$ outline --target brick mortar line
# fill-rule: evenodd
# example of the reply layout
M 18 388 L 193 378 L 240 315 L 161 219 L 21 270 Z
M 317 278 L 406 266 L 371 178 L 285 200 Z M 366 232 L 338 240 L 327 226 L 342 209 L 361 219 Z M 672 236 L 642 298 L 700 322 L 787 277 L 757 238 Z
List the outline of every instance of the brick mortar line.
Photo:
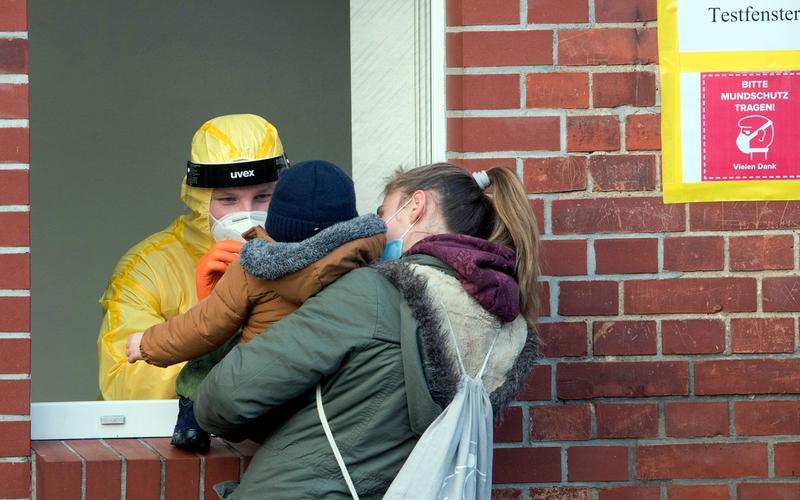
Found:
M 528 193 L 534 199 L 546 196 L 550 196 L 556 201 L 582 200 L 581 201 L 591 200 L 595 201 L 629 199 L 635 200 L 642 199 L 653 199 L 662 200 L 662 192 L 657 190 L 647 191 L 613 191 L 589 192 L 576 190 L 576 191 L 539 193 Z M 546 155 L 531 155 L 530 158 L 561 158 L 565 156 L 583 156 L 590 159 L 594 156 L 647 156 L 654 155 L 653 151 L 624 152 L 608 155 L 587 155 L 577 151 L 574 155 L 569 151 L 567 155 L 561 154 L 551 154 L 556 151 L 548 151 Z M 519 152 L 488 152 L 479 154 L 485 158 L 479 158 L 476 153 L 463 153 L 476 156 L 474 157 L 456 158 L 454 154 L 452 158 L 456 160 L 463 159 L 486 159 L 503 158 L 515 153 L 520 154 Z M 687 229 L 670 231 L 654 231 L 650 232 L 636 231 L 628 231 L 618 230 L 622 234 L 690 233 L 695 234 L 695 232 Z M 721 230 L 717 231 L 707 230 L 696 231 L 698 233 L 702 232 L 715 234 L 726 233 L 737 233 L 750 230 Z M 585 234 L 617 234 L 612 232 L 604 232 L 602 233 L 582 233 Z M 682 204 L 664 204 L 664 206 L 673 206 L 680 207 Z M 775 231 L 786 231 L 786 229 L 776 228 Z M 752 231 L 765 231 L 765 229 L 755 230 Z
M 0 163 L 0 171 L 9 170 L 30 170 L 30 165 L 26 163 Z
M 794 235 L 793 241 L 794 263 L 794 269 L 800 269 L 800 235 L 797 231 L 793 231 Z
M 467 152 L 467 153 L 448 151 L 447 156 L 449 160 L 463 160 L 490 159 L 518 157 L 522 159 L 537 158 L 559 158 L 564 156 L 562 152 L 558 150 L 546 151 L 520 151 L 490 152 Z
M 120 468 L 120 499 L 125 500 L 127 493 L 126 489 L 127 477 L 127 460 L 123 454 L 119 452 L 115 449 L 104 439 L 99 439 L 101 444 L 108 449 L 118 457 L 121 463 Z
M 29 84 L 28 74 L 4 74 L 0 76 L 0 84 Z
M 0 381 L 26 380 L 31 380 L 31 375 L 28 373 L 17 373 L 13 374 L 3 373 L 0 376 Z
M 5 246 L 7 247 L 0 246 L 0 255 L 11 254 L 19 254 L 30 253 L 30 246 Z
M 586 239 L 586 262 L 587 276 L 596 276 L 596 260 L 597 262 L 595 243 L 596 239 L 591 235 L 590 237 Z M 549 239 L 546 241 L 560 241 L 557 239 Z M 580 241 L 580 239 L 576 239 L 575 241 Z
M 31 297 L 30 289 L 0 289 L 0 298 L 15 297 Z
M 205 461 L 206 459 L 205 454 L 201 453 L 197 453 L 199 456 L 199 468 L 198 489 L 199 491 L 198 496 L 198 500 L 204 500 L 205 496 L 205 479 L 206 465 Z
M 767 446 L 768 470 L 768 478 L 776 478 L 775 469 L 775 458 L 774 443 L 769 443 L 768 441 Z
M 595 241 L 599 240 L 620 239 L 660 238 L 671 237 L 738 237 L 742 234 L 735 232 L 725 232 L 705 230 L 698 231 L 678 232 L 636 232 L 614 233 L 568 233 L 548 235 L 548 240 L 575 240 L 582 239 L 587 241 L 591 238 Z M 750 234 L 749 230 L 747 237 L 751 236 L 755 237 L 784 236 L 788 234 L 794 234 L 796 230 L 786 229 L 777 229 L 769 233 L 759 234 Z M 735 270 L 726 272 L 733 273 L 737 273 L 786 272 L 794 269 L 764 269 L 766 270 L 741 271 Z M 677 273 L 685 273 L 691 271 L 674 271 Z M 543 198 L 535 197 L 530 199 L 545 199 Z M 631 274 L 647 274 L 645 273 L 628 273 Z M 693 271 L 696 272 L 711 272 L 709 271 Z
M 795 349 L 796 351 L 800 350 L 800 325 L 798 325 L 798 319 L 797 316 L 794 320 L 795 342 Z
M 621 114 L 619 122 L 620 143 L 619 152 L 628 154 L 627 135 L 627 115 L 623 116 Z M 636 114 L 635 112 L 631 114 Z
M 559 55 L 558 51 L 559 41 L 559 30 L 553 30 L 552 43 L 552 52 L 551 57 L 552 55 L 553 66 L 559 66 Z
M 632 406 L 646 404 L 684 403 L 688 402 L 699 403 L 744 402 L 751 402 L 756 401 L 764 403 L 775 402 L 796 402 L 797 398 L 789 394 L 772 395 L 768 394 L 754 394 L 752 395 L 727 395 L 695 396 L 691 398 L 677 395 L 669 396 L 627 397 L 599 397 L 591 399 L 581 400 L 572 399 L 566 400 L 559 400 L 515 401 L 514 407 L 526 406 L 530 409 L 545 407 L 560 407 L 594 405 L 601 404 L 628 405 Z M 776 436 L 789 436 L 796 439 L 800 439 L 800 435 L 772 435 Z M 640 439 L 638 438 L 601 438 L 605 439 Z M 670 437 L 665 434 L 664 436 L 650 437 L 650 439 L 657 439 L 661 437 Z M 706 436 L 697 436 L 690 439 L 702 439 Z M 730 437 L 737 437 L 734 433 Z M 577 441 L 589 441 L 587 440 L 573 440 Z
M 556 400 L 516 401 L 521 405 L 526 405 L 530 408 L 534 408 L 554 406 L 564 406 L 592 404 L 638 405 L 645 404 L 686 403 L 697 403 L 748 402 L 757 401 L 766 403 L 771 402 L 796 402 L 797 398 L 794 394 L 782 394 L 707 395 L 689 397 L 682 395 L 627 397 L 598 397 L 590 399 L 577 400 L 577 399 L 564 400 L 554 399 Z M 800 440 L 800 435 L 772 435 L 776 436 L 787 436 L 787 439 Z M 649 439 L 657 439 L 661 437 L 668 437 L 665 432 L 664 436 L 652 437 Z M 706 436 L 698 436 L 690 439 L 704 439 Z M 616 439 L 629 439 L 627 438 L 612 438 Z
M 552 226 L 552 206 L 553 198 L 543 198 L 544 202 L 543 203 L 544 230 L 542 234 L 553 235 Z
M 757 279 L 756 284 L 756 299 L 757 313 L 764 314 L 763 307 L 763 278 L 786 277 L 786 271 L 783 272 L 778 275 L 774 272 L 765 271 L 761 271 L 760 274 L 761 279 Z
M 646 113 L 658 107 L 657 114 L 661 112 L 661 106 L 635 106 L 595 107 L 590 103 L 588 107 L 570 108 L 528 107 L 524 100 L 518 108 L 508 107 L 486 108 L 446 109 L 446 118 L 495 118 L 541 116 L 551 116 L 554 112 L 565 113 L 567 117 L 576 116 L 615 116 L 626 117 L 630 116 L 656 113 Z M 606 151 L 599 151 L 596 153 L 603 153 Z M 590 153 L 580 151 L 578 153 Z M 606 152 L 612 154 L 614 152 Z
M 557 313 L 550 316 L 541 316 L 538 321 L 540 324 L 561 323 L 572 323 L 592 321 L 601 321 L 605 322 L 616 321 L 677 321 L 710 319 L 711 320 L 717 319 L 724 320 L 724 317 L 713 316 L 716 314 L 726 314 L 730 315 L 731 319 L 788 319 L 792 313 L 774 312 L 763 313 L 747 312 L 738 312 L 734 313 L 671 313 L 660 315 L 657 314 L 649 315 L 640 314 L 596 316 L 580 315 L 562 315 Z M 722 353 L 710 353 L 706 352 L 692 353 L 685 353 L 680 355 L 690 355 L 721 354 L 728 355 L 732 353 L 723 351 Z
M 152 446 L 146 442 L 144 438 L 140 438 L 136 440 L 146 448 L 152 452 L 159 458 L 160 464 L 160 500 L 167 500 L 165 494 L 166 496 L 166 469 L 167 459 L 162 455 Z
M 615 281 L 615 277 L 620 280 L 628 281 L 641 280 L 693 279 L 720 278 L 747 278 L 751 279 L 766 278 L 800 278 L 800 275 L 793 273 L 788 276 L 786 270 L 767 270 L 763 271 L 736 271 L 732 272 L 726 271 L 666 271 L 659 273 L 621 274 L 607 274 L 587 275 L 583 274 L 573 275 L 542 275 L 552 278 L 559 279 L 563 281 L 575 281 L 570 278 L 585 278 L 584 281 Z M 563 241 L 580 240 L 580 238 L 574 238 L 570 239 L 549 239 L 544 241 Z M 752 311 L 759 312 L 769 313 L 771 311 Z M 762 273 L 764 274 L 753 275 L 753 273 Z M 723 313 L 727 311 L 719 311 Z
M 600 490 L 611 488 L 630 486 L 670 486 L 674 485 L 679 486 L 722 485 L 729 486 L 732 482 L 744 483 L 791 484 L 800 483 L 800 477 L 782 477 L 778 480 L 762 476 L 743 476 L 739 477 L 713 478 L 681 478 L 659 479 L 636 479 L 629 481 L 600 481 L 590 482 L 586 481 L 562 482 L 500 483 L 493 485 L 493 489 L 499 490 L 533 488 L 569 487 L 576 488 L 590 488 Z
M 6 422 L 30 422 L 31 420 L 30 415 L 0 415 L 0 424 Z
M 779 476 L 774 478 L 759 476 L 757 477 L 752 477 L 745 480 L 749 484 L 791 484 L 800 483 L 800 477 L 786 476 Z M 732 478 L 734 481 L 740 478 Z
M 28 463 L 32 460 L 30 456 L 19 456 L 17 457 L 0 457 L 0 463 Z
M 626 363 L 643 362 L 652 363 L 656 362 L 697 361 L 702 362 L 711 361 L 760 360 L 764 361 L 779 360 L 800 360 L 796 353 L 792 352 L 785 353 L 750 353 L 721 354 L 717 353 L 703 354 L 666 354 L 661 356 L 636 354 L 630 355 L 623 354 L 609 355 L 588 355 L 584 357 L 562 357 L 554 358 L 548 357 L 539 359 L 561 363 L 582 363 L 586 362 L 605 363 Z M 648 396 L 652 397 L 664 397 L 662 396 Z M 588 339 L 591 339 L 591 331 Z M 765 358 L 766 354 L 770 356 Z
M 620 29 L 634 29 L 638 30 L 657 27 L 657 21 L 604 22 L 602 23 L 593 22 L 591 19 L 584 23 L 538 23 L 522 22 L 519 24 L 491 24 L 446 26 L 445 33 L 463 33 L 484 32 L 488 33 L 509 32 L 552 31 L 556 32 L 564 30 L 597 30 Z
M 548 235 L 546 241 L 561 240 L 580 240 L 593 241 L 619 239 L 640 239 L 644 238 L 653 239 L 664 239 L 664 237 L 679 237 L 683 238 L 688 237 L 730 237 L 736 235 L 711 231 L 699 231 L 688 233 L 686 237 L 681 233 L 670 232 L 656 233 L 606 233 L 564 234 Z M 783 233 L 794 233 L 794 230 L 775 230 L 775 234 L 756 234 L 752 236 L 783 236 Z M 788 269 L 781 270 L 775 269 L 760 271 L 726 271 L 730 273 L 761 272 L 773 271 L 777 272 L 781 271 L 785 273 Z M 650 274 L 656 274 L 654 273 L 626 273 L 631 275 Z M 689 271 L 675 271 L 675 273 L 684 273 Z M 693 271 L 696 272 L 710 272 L 708 271 Z
M 221 438 L 217 441 L 225 447 L 231 452 L 238 457 L 239 461 L 239 479 L 243 476 L 245 469 L 244 465 L 246 457 L 241 453 L 227 441 Z
M 658 320 L 656 323 L 655 333 L 656 335 L 656 357 L 664 357 L 663 348 L 662 321 Z
M 0 118 L 0 129 L 9 128 L 29 128 L 29 119 L 20 119 Z
M 526 109 L 506 108 L 508 109 L 470 110 L 448 110 L 446 113 L 446 118 L 451 119 L 494 118 L 516 118 L 539 117 L 557 117 L 562 118 L 561 111 L 554 108 L 550 109 L 543 109 L 539 108 L 531 109 Z
M 733 355 L 732 336 L 731 319 L 739 319 L 739 317 L 733 318 L 727 316 L 723 318 L 724 338 L 725 343 L 724 348 L 722 355 L 729 356 Z M 759 319 L 765 316 L 758 316 Z M 747 319 L 746 317 L 741 319 Z
M 30 212 L 30 204 L 26 205 L 0 205 L 0 213 L 11 213 Z
M 86 459 L 81 455 L 64 440 L 61 440 L 62 445 L 68 449 L 79 458 L 81 465 L 81 500 L 86 500 L 87 490 L 86 492 L 87 468 Z
M 661 168 L 662 164 L 662 157 L 660 153 L 655 156 L 655 191 L 663 193 L 663 184 Z M 688 207 L 686 211 L 687 220 L 685 220 L 685 227 L 689 227 L 688 212 Z
M 507 118 L 565 116 L 570 117 L 613 117 L 624 118 L 641 115 L 653 115 L 661 113 L 661 108 L 653 106 L 642 107 L 632 106 L 619 106 L 617 107 L 589 108 L 543 108 L 539 107 L 533 108 L 514 108 L 451 110 L 446 111 L 446 118 Z M 624 130 L 625 120 L 620 119 L 621 134 Z M 584 150 L 577 153 L 589 153 Z
M 31 336 L 30 332 L 0 332 L 0 340 L 24 339 L 31 339 Z
M 726 236 L 723 240 L 723 270 L 731 273 L 730 264 L 730 238 Z
M 551 158 L 580 157 L 589 159 L 596 157 L 637 156 L 660 157 L 660 151 L 648 150 L 640 150 L 623 153 L 616 151 L 600 151 L 596 152 L 574 151 L 561 152 L 560 150 L 512 150 L 508 151 L 468 152 L 447 151 L 448 160 L 460 160 L 493 159 L 512 156 L 522 159 Z M 598 191 L 593 194 L 616 193 L 627 195 L 639 193 L 645 193 L 652 197 L 655 193 L 661 195 L 662 191 L 655 189 L 644 191 Z M 540 196 L 564 196 L 581 190 L 565 191 L 531 193 L 526 194 Z M 548 115 L 549 118 L 556 115 Z
M 518 406 L 521 408 L 522 418 L 522 437 L 521 442 L 525 444 L 530 444 L 531 440 L 530 433 L 530 428 L 532 424 L 530 413 L 530 406 L 526 404 Z
M 756 436 L 720 436 L 689 438 L 668 436 L 663 438 L 658 437 L 634 438 L 605 438 L 585 440 L 538 440 L 527 445 L 521 445 L 521 443 L 494 443 L 493 449 L 522 449 L 565 448 L 608 447 L 629 447 L 638 448 L 647 447 L 688 446 L 727 445 L 778 444 L 797 443 L 798 436 Z M 793 476 L 776 476 L 780 478 L 793 479 Z M 795 479 L 800 482 L 800 476 Z
M 19 39 L 28 39 L 28 31 L 0 31 L 0 39 L 8 40 Z
M 628 465 L 627 469 L 628 473 L 628 480 L 632 481 L 636 480 L 636 467 L 635 446 L 628 446 L 626 450 L 627 454 L 627 459 Z
M 609 66 L 603 65 L 569 65 L 547 64 L 495 66 L 453 66 L 445 68 L 446 76 L 457 75 L 492 75 L 515 74 L 564 73 L 628 73 L 657 72 L 659 67 L 657 64 L 638 64 L 633 63 Z
M 36 479 L 37 475 L 36 456 L 35 450 L 31 446 L 30 453 L 31 466 L 30 489 L 31 494 L 30 499 L 34 500 L 38 499 Z
M 560 314 L 558 310 L 560 291 L 560 282 L 553 280 L 548 280 L 549 287 L 549 291 L 550 295 L 549 300 L 549 305 L 551 317 L 556 317 Z

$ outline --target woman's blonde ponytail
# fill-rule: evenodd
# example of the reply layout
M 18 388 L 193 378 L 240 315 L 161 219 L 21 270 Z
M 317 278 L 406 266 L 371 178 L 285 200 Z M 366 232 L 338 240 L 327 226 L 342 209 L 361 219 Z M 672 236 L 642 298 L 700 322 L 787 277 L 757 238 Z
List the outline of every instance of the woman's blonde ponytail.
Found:
M 538 266 L 539 238 L 535 215 L 522 184 L 514 172 L 505 168 L 492 168 L 486 172 L 491 180 L 493 206 L 495 212 L 494 223 L 490 230 L 488 240 L 513 247 L 516 252 L 516 273 L 521 295 L 521 310 L 529 325 L 534 326 L 538 317 L 539 303 L 537 288 L 539 271 Z

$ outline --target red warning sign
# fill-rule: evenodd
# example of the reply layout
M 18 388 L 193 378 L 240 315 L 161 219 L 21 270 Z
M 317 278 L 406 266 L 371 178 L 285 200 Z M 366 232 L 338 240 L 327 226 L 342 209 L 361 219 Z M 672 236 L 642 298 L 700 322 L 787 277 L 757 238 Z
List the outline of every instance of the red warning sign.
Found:
M 701 73 L 702 180 L 707 181 L 800 179 L 800 72 L 777 72 L 727 73 Z

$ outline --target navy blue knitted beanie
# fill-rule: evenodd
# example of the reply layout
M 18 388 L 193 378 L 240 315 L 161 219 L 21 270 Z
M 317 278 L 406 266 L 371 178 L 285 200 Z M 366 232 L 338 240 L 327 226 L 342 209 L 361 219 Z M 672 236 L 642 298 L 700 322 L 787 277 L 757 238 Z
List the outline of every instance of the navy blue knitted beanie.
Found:
M 353 182 L 346 173 L 333 163 L 319 160 L 311 160 L 298 163 L 282 172 L 272 196 L 267 215 L 266 228 L 269 235 L 278 242 L 296 242 L 305 240 L 326 227 L 357 217 L 355 195 Z

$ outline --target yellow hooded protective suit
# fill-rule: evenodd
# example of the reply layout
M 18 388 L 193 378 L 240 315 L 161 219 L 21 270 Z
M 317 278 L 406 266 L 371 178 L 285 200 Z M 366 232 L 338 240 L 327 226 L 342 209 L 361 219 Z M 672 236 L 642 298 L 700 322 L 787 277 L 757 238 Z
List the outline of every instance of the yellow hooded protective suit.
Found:
M 126 353 L 126 337 L 184 312 L 196 303 L 195 266 L 200 257 L 208 251 L 214 242 L 210 235 L 209 210 L 212 188 L 189 187 L 184 177 L 181 188 L 181 199 L 189 209 L 188 213 L 177 218 L 172 224 L 135 245 L 118 262 L 100 300 L 104 313 L 98 338 L 99 384 L 103 399 L 112 400 L 176 398 L 175 380 L 183 364 L 162 368 L 143 363 L 128 364 Z M 195 164 L 228 164 L 283 156 L 283 147 L 275 127 L 259 116 L 246 114 L 217 117 L 203 124 L 193 137 L 190 161 Z

